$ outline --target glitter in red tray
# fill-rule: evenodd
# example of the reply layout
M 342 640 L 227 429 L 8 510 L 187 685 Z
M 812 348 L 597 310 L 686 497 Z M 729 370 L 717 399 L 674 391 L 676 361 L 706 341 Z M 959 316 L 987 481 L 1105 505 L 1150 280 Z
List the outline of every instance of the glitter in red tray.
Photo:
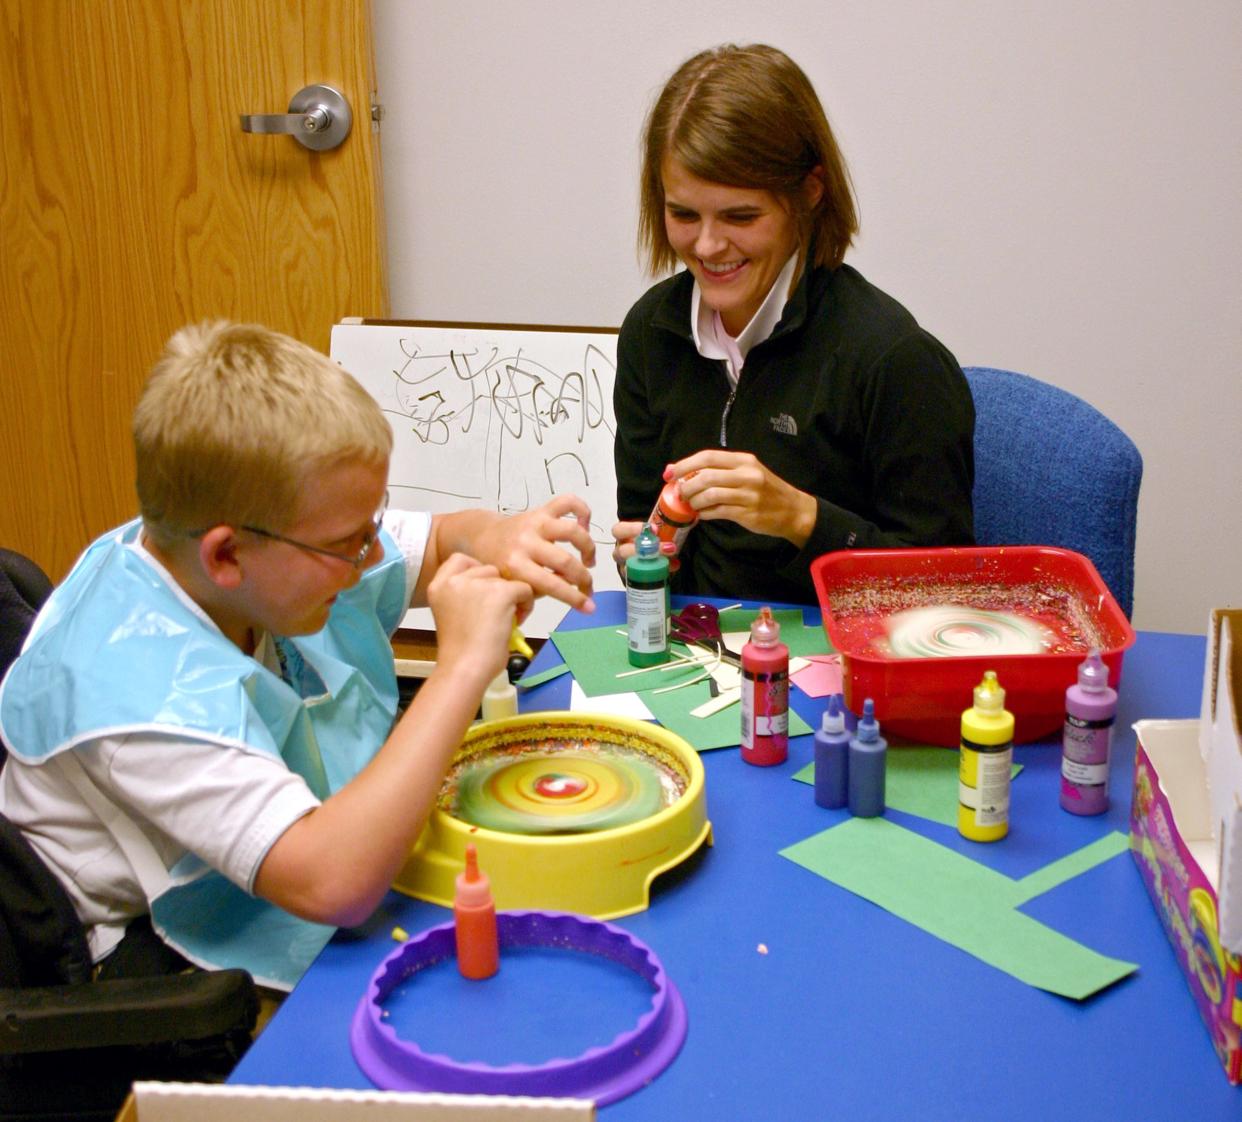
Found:
M 1047 654 L 1084 653 L 1093 646 L 1103 646 L 1099 632 L 1078 594 L 1064 587 L 1026 582 L 1017 584 L 957 579 L 927 580 L 890 577 L 843 585 L 832 593 L 832 612 L 839 635 L 838 646 L 876 657 L 888 655 L 888 621 L 891 616 L 912 609 L 949 606 L 1014 615 L 1028 620 L 1048 632 Z

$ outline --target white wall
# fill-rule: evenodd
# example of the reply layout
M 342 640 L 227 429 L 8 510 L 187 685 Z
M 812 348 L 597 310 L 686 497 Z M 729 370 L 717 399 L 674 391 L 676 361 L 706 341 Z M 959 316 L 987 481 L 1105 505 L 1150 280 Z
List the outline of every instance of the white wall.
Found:
M 1202 632 L 1209 607 L 1242 601 L 1242 453 L 1237 434 L 1242 407 L 1242 7 L 1238 0 L 1042 0 L 859 0 L 682 0 L 677 4 L 647 0 L 375 0 L 393 314 L 405 317 L 615 326 L 647 283 L 634 251 L 639 131 L 646 106 L 669 73 L 690 53 L 721 42 L 767 41 L 787 51 L 807 71 L 823 100 L 849 163 L 861 205 L 862 237 L 848 260 L 903 303 L 966 364 L 1013 368 L 1071 389 L 1114 419 L 1137 443 L 1146 461 L 1140 508 L 1135 624 L 1149 629 Z

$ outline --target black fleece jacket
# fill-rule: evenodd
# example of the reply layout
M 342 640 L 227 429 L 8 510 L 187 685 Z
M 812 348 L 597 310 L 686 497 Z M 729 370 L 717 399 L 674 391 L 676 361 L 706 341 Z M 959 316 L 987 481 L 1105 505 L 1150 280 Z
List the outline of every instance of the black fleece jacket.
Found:
M 711 446 L 752 453 L 777 476 L 818 499 L 818 516 L 811 536 L 801 550 L 782 538 L 757 534 L 726 520 L 700 521 L 687 540 L 672 590 L 694 594 L 815 604 L 809 565 L 820 554 L 847 547 L 973 545 L 972 505 L 974 409 L 969 387 L 954 357 L 897 302 L 845 266 L 815 269 L 803 275 L 771 336 L 750 350 L 734 394 L 723 363 L 698 354 L 689 326 L 693 276 L 684 271 L 652 287 L 630 310 L 620 331 L 614 401 L 618 429 L 614 450 L 620 519 L 644 520 L 656 501 L 665 465 Z

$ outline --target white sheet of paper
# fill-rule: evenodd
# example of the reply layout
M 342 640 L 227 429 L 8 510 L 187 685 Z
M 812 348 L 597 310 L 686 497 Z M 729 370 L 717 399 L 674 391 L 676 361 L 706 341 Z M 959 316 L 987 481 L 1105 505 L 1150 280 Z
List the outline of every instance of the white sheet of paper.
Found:
M 632 692 L 620 693 L 590 697 L 586 695 L 575 680 L 571 688 L 570 710 L 576 712 L 587 712 L 612 716 L 620 716 L 643 720 L 653 720 L 653 715 L 642 701 L 639 694 Z

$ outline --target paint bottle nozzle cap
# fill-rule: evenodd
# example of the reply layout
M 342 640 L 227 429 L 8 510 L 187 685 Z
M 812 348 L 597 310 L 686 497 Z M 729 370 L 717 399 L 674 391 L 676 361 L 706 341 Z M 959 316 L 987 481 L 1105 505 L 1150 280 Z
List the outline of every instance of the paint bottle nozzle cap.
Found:
M 973 699 L 975 708 L 981 710 L 989 712 L 999 712 L 1004 709 L 1005 691 L 1000 684 L 994 671 L 989 670 L 984 673 L 983 680 L 974 688 Z
M 635 542 L 636 555 L 643 560 L 657 558 L 661 552 L 661 543 L 648 522 L 642 528 Z
M 516 620 L 510 633 L 509 649 L 511 653 L 518 653 L 529 659 L 533 659 L 535 652 L 526 640 Z
M 1085 660 L 1078 666 L 1077 684 L 1085 691 L 1094 693 L 1102 692 L 1108 688 L 1109 670 L 1102 660 L 1098 648 L 1091 648 Z
M 829 698 L 827 707 L 822 717 L 822 731 L 829 733 L 842 733 L 845 729 L 845 720 L 843 708 L 843 698 L 841 694 L 833 694 Z
M 456 883 L 455 903 L 463 905 L 478 905 L 490 902 L 491 896 L 489 878 L 478 868 L 477 851 L 474 843 L 468 843 L 465 850 L 466 865 L 464 871 L 457 876 Z
M 780 632 L 780 623 L 773 618 L 770 607 L 763 606 L 758 615 L 751 625 L 750 632 L 751 641 L 760 646 L 772 646 L 779 642 Z
M 856 731 L 856 737 L 860 742 L 867 743 L 879 741 L 880 724 L 874 715 L 874 702 L 871 697 L 864 700 L 863 712 L 858 721 Z

